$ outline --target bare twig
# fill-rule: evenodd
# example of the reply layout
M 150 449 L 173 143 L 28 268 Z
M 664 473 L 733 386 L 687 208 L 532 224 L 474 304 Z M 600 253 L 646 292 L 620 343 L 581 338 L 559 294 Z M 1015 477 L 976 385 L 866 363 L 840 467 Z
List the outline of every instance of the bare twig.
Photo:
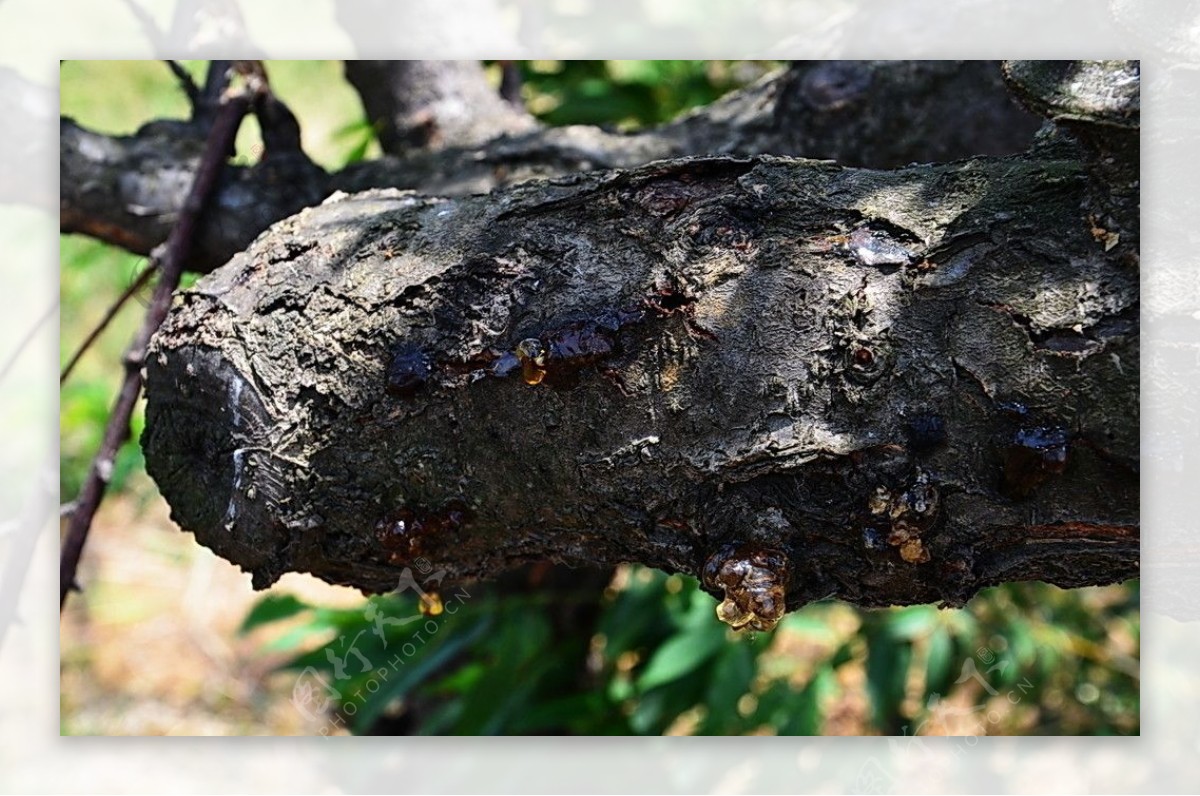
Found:
M 188 72 L 186 71 L 178 61 L 169 59 L 164 61 L 179 82 L 181 88 L 186 95 L 193 110 L 201 100 L 201 92 L 199 87 Z
M 108 309 L 103 317 L 82 342 L 60 373 L 60 386 L 65 382 L 82 356 L 102 333 L 128 300 L 148 282 L 150 276 L 158 269 L 152 261 L 123 292 Z
M 216 184 L 241 122 L 250 106 L 250 99 L 244 92 L 233 95 L 223 94 L 207 140 L 203 156 L 176 224 L 172 229 L 157 264 L 161 275 L 156 285 L 149 309 L 125 357 L 125 377 L 105 430 L 101 447 L 93 462 L 69 519 L 60 559 L 60 611 L 70 590 L 77 587 L 75 575 L 89 529 L 111 476 L 115 458 L 120 447 L 129 435 L 131 417 L 142 387 L 141 369 L 147 345 L 169 311 L 173 292 L 177 287 L 195 237 L 199 218 Z M 205 93 L 213 92 L 212 73 Z
M 213 117 L 219 108 L 222 94 L 228 84 L 228 75 L 234 62 L 230 60 L 214 60 L 209 62 L 204 84 L 197 102 L 193 106 L 192 122 L 207 126 L 211 123 Z

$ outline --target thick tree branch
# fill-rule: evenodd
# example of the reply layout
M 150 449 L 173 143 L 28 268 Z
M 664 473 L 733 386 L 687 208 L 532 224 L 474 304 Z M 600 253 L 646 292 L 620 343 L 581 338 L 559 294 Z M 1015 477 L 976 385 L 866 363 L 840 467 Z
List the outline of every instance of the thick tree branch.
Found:
M 199 236 L 195 268 L 209 271 L 242 249 L 270 224 L 339 190 L 349 192 L 375 187 L 400 187 L 438 195 L 466 195 L 542 176 L 554 176 L 595 168 L 630 168 L 661 158 L 711 154 L 749 155 L 774 154 L 834 158 L 848 165 L 883 167 L 1024 150 L 1039 122 L 1016 106 L 1003 89 L 998 65 L 991 62 L 825 62 L 802 63 L 671 124 L 639 134 L 624 135 L 584 126 L 540 130 L 495 138 L 480 146 L 452 146 L 359 164 L 330 176 L 301 157 L 228 170 Z M 61 133 L 61 230 L 88 234 L 139 253 L 146 253 L 166 237 L 197 159 L 198 143 L 159 123 L 126 138 L 102 137 L 64 118 Z
M 384 191 L 328 202 L 286 221 L 187 293 L 158 336 L 148 363 L 146 462 L 182 527 L 266 585 L 291 569 L 377 591 L 393 587 L 402 568 L 426 557 L 451 580 L 487 576 L 544 557 L 584 565 L 632 561 L 701 576 L 731 625 L 767 628 L 783 609 L 833 595 L 865 606 L 940 601 L 958 606 L 980 587 L 1023 578 L 1076 586 L 1135 577 L 1138 569 L 1138 274 L 1129 257 L 1095 237 L 1081 209 L 1093 187 L 1080 163 L 1037 154 L 877 172 L 791 159 L 686 159 L 527 184 L 486 196 L 447 201 Z
M 192 77 L 178 61 L 170 59 L 164 61 L 178 82 L 180 87 L 188 99 L 190 105 L 194 108 L 201 102 L 201 90 Z
M 539 127 L 535 119 L 522 109 L 507 101 L 488 82 L 479 61 L 445 61 L 391 60 L 387 61 L 346 61 L 345 66 L 346 77 L 359 93 L 369 120 L 376 127 L 383 151 L 397 156 L 419 148 L 476 147 L 500 135 L 528 132 Z

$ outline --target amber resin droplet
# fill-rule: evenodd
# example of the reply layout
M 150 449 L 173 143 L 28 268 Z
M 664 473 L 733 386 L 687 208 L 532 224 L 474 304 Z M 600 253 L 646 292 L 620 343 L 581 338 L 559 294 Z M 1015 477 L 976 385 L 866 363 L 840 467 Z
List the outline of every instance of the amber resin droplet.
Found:
M 717 618 L 736 629 L 771 630 L 776 626 L 786 611 L 786 592 L 790 576 L 786 555 L 779 551 L 750 544 L 730 544 L 724 546 L 706 561 L 702 575 L 704 586 L 713 589 L 721 588 L 725 596 L 716 609 Z
M 1030 496 L 1034 490 L 1055 476 L 1061 475 L 1066 469 L 1070 444 L 1070 438 L 1066 429 L 1058 426 L 1035 426 L 1019 428 L 1004 452 L 1003 490 L 1011 498 L 1022 499 Z
M 425 616 L 433 617 L 441 614 L 444 610 L 444 606 L 438 593 L 433 591 L 427 591 L 421 594 L 419 604 L 419 610 Z
M 518 344 L 515 351 L 517 357 L 521 364 L 523 380 L 530 385 L 536 385 L 542 382 L 546 374 L 546 355 L 544 347 L 537 338 L 527 338 Z

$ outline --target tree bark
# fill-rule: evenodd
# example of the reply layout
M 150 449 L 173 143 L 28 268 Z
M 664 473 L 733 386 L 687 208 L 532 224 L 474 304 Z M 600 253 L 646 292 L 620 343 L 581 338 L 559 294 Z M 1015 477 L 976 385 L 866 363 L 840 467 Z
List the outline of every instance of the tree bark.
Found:
M 517 133 L 517 124 L 496 125 L 493 136 L 478 146 L 471 143 L 484 135 L 474 115 L 450 137 L 454 145 L 415 148 L 404 155 L 355 164 L 330 175 L 296 152 L 251 166 L 230 166 L 200 233 L 192 270 L 209 272 L 242 250 L 268 226 L 338 191 L 351 192 L 380 187 L 410 188 L 431 195 L 457 196 L 483 192 L 533 178 L 558 176 L 590 169 L 635 167 L 659 159 L 715 154 L 745 156 L 772 154 L 836 159 L 844 164 L 882 168 L 980 155 L 1017 153 L 1027 148 L 1040 121 L 1009 99 L 997 62 L 879 62 L 799 62 L 676 122 L 636 134 L 620 134 L 585 125 Z M 165 240 L 196 166 L 200 141 L 186 122 L 154 122 L 133 136 L 113 137 L 91 132 L 64 117 L 60 137 L 60 231 L 86 234 L 143 255 Z M 358 63 L 347 67 L 363 94 L 365 106 L 391 119 L 402 115 L 396 85 L 374 84 L 367 77 L 383 79 L 396 75 Z M 451 102 L 451 91 L 463 81 L 439 81 L 436 108 Z M 400 138 L 400 127 L 393 120 L 386 125 Z M 506 120 L 521 116 L 508 108 Z
M 577 565 L 635 562 L 700 576 L 731 625 L 769 628 L 787 608 L 830 596 L 867 606 L 939 601 L 958 606 L 982 586 L 1029 578 L 1074 587 L 1135 577 L 1138 563 L 1138 275 L 1135 251 L 1097 228 L 1084 212 L 1098 189 L 1072 147 L 1058 143 L 1019 156 L 879 171 L 776 157 L 682 159 L 526 184 L 484 196 L 440 200 L 387 190 L 329 200 L 278 225 L 182 296 L 147 358 L 146 460 L 178 523 L 265 587 L 291 569 L 372 591 L 392 589 L 403 570 L 425 558 L 450 581 L 481 578 L 545 557 Z
M 540 126 L 534 118 L 504 99 L 487 81 L 482 65 L 477 61 L 363 60 L 345 62 L 346 77 L 361 96 L 368 120 L 376 127 L 383 151 L 396 156 L 420 148 L 477 147 L 500 135 L 528 132 Z

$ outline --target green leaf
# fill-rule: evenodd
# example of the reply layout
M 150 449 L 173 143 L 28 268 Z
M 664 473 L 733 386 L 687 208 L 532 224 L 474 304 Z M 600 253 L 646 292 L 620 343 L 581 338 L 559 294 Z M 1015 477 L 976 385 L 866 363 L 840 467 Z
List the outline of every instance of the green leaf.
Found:
M 377 136 L 375 128 L 366 117 L 351 122 L 335 131 L 332 136 L 339 144 L 349 147 L 343 157 L 342 162 L 343 167 L 363 160 Z
M 834 634 L 825 617 L 814 612 L 806 610 L 800 610 L 784 617 L 776 632 L 784 631 L 820 641 L 832 639 Z
M 717 659 L 709 678 L 705 703 L 708 713 L 697 734 L 733 734 L 739 732 L 744 725 L 744 721 L 738 712 L 738 702 L 750 689 L 751 681 L 755 674 L 755 658 L 751 645 L 743 640 L 728 643 Z
M 918 605 L 909 607 L 893 612 L 887 616 L 885 623 L 885 632 L 898 639 L 912 640 L 923 636 L 931 632 L 938 622 L 937 608 L 929 605 Z
M 902 725 L 901 709 L 905 694 L 908 673 L 912 655 L 912 645 L 906 641 L 899 641 L 885 633 L 870 639 L 867 658 L 867 690 L 870 697 L 874 722 L 877 729 L 888 734 L 896 734 Z
M 836 669 L 848 662 L 854 659 L 854 652 L 853 645 L 851 640 L 847 640 L 841 644 L 830 658 L 829 665 L 832 669 Z
M 653 571 L 649 584 L 640 582 L 640 573 L 647 570 L 635 569 L 631 576 L 632 583 L 618 595 L 611 605 L 605 609 L 596 628 L 606 639 L 604 654 L 609 661 L 614 660 L 623 652 L 639 649 L 652 644 L 671 630 L 664 598 L 665 576 Z
M 608 699 L 614 703 L 620 703 L 633 697 L 636 693 L 634 685 L 632 681 L 627 675 L 619 674 L 614 674 L 609 681 L 606 690 L 606 695 Z
M 811 736 L 820 734 L 823 721 L 822 704 L 827 697 L 836 687 L 833 677 L 833 670 L 826 665 L 817 670 L 814 675 L 797 697 L 789 701 L 786 721 L 779 729 L 779 734 Z
M 491 626 L 490 619 L 484 618 L 465 628 L 459 629 L 455 633 L 443 635 L 449 628 L 442 628 L 436 641 L 422 646 L 416 655 L 406 661 L 404 666 L 393 670 L 392 675 L 355 715 L 355 732 L 360 733 L 369 729 L 376 719 L 394 700 L 402 698 L 482 636 Z
M 640 699 L 630 718 L 630 726 L 637 734 L 661 734 L 666 731 L 679 715 L 702 701 L 706 679 L 703 672 L 697 671 L 666 684 L 647 693 Z
M 638 678 L 637 685 L 640 690 L 645 691 L 675 680 L 695 670 L 713 656 L 725 642 L 723 626 L 719 626 L 713 618 L 712 623 L 715 627 L 694 629 L 671 638 L 656 651 Z
M 432 684 L 427 688 L 427 692 L 451 694 L 458 696 L 470 691 L 477 683 L 486 671 L 486 667 L 482 662 L 474 661 L 461 667 L 451 674 Z
M 1026 667 L 1033 663 L 1037 656 L 1038 650 L 1028 623 L 1021 621 L 1014 621 L 1009 624 L 1007 636 L 1012 656 L 1019 667 Z
M 785 724 L 788 718 L 787 707 L 794 694 L 787 680 L 773 680 L 758 696 L 758 702 L 756 710 L 751 719 L 752 726 L 759 726 L 766 724 L 777 728 Z
M 537 733 L 549 728 L 555 729 L 566 728 L 577 734 L 593 735 L 598 733 L 617 734 L 627 731 L 624 721 L 613 723 L 610 719 L 618 712 L 606 701 L 601 693 L 589 691 L 551 699 L 530 705 L 513 723 L 510 729 L 515 734 Z
M 634 733 L 641 735 L 654 733 L 666 724 L 662 718 L 666 711 L 664 706 L 668 695 L 663 691 L 655 691 L 646 695 L 639 700 L 629 720 L 630 726 Z
M 450 732 L 457 734 L 486 735 L 504 733 L 508 722 L 535 702 L 537 692 L 551 680 L 554 671 L 567 668 L 569 638 L 555 644 L 550 637 L 549 621 L 544 611 L 518 608 L 503 613 L 494 633 L 474 650 L 474 657 L 488 661 L 484 672 L 469 692 L 462 695 L 464 709 Z
M 423 720 L 418 730 L 419 735 L 441 735 L 450 734 L 452 727 L 459 719 L 465 705 L 462 699 L 448 700 L 430 712 Z
M 290 594 L 268 594 L 255 604 L 244 620 L 238 631 L 240 635 L 245 635 L 254 629 L 263 625 L 289 618 L 313 607 Z
M 926 704 L 932 695 L 946 696 L 954 675 L 954 661 L 955 645 L 947 627 L 937 627 L 930 637 L 927 654 L 925 680 L 925 698 L 921 703 Z
M 700 590 L 694 579 L 680 596 L 686 595 L 686 601 L 681 603 L 682 613 L 677 616 L 680 628 L 690 632 L 707 632 L 714 633 L 723 639 L 725 635 L 725 626 L 716 619 L 715 610 L 717 604 L 713 597 Z

